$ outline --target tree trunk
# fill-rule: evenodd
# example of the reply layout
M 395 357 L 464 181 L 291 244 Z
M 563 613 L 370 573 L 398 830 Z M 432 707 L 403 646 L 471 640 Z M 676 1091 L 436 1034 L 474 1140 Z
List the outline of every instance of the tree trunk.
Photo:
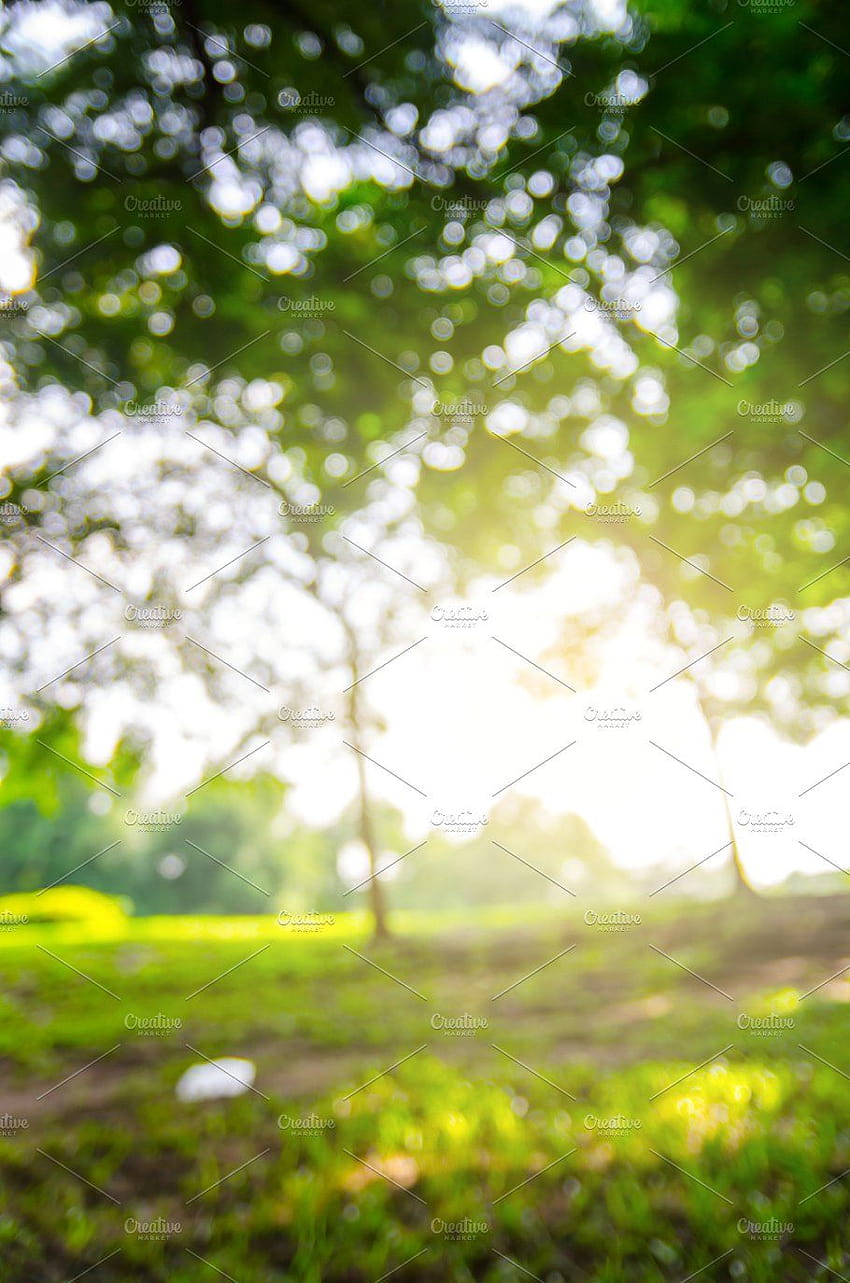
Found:
M 737 841 L 729 795 L 724 790 L 723 797 L 731 848 L 731 865 L 733 876 L 733 895 L 738 896 L 753 896 L 758 895 L 748 877 L 742 861 Z M 709 733 L 717 769 L 718 781 L 722 788 L 724 783 L 720 764 L 717 737 L 712 719 L 707 714 L 697 685 L 697 694 Z
M 358 783 L 358 802 L 359 806 L 358 829 L 360 840 L 367 851 L 371 878 L 369 885 L 370 904 L 373 918 L 373 931 L 375 939 L 386 939 L 390 935 L 387 919 L 384 891 L 377 869 L 377 854 L 371 810 L 371 804 L 366 782 L 364 760 L 358 752 L 356 756 Z M 355 746 L 359 749 L 359 735 L 355 729 Z
M 357 776 L 358 836 L 367 853 L 370 873 L 369 890 L 370 906 L 372 914 L 374 939 L 387 939 L 390 934 L 383 886 L 378 873 L 376 840 L 373 821 L 371 798 L 368 790 L 361 735 L 361 719 L 358 683 L 360 676 L 356 641 L 351 631 L 346 629 L 349 642 L 349 666 L 351 674 L 351 684 L 348 703 L 353 747 L 357 750 L 355 754 Z
M 742 862 L 738 845 L 728 796 L 724 792 L 724 801 L 728 824 L 728 829 L 731 842 L 731 864 L 734 878 L 733 891 L 734 896 L 756 896 L 757 894 L 747 875 Z

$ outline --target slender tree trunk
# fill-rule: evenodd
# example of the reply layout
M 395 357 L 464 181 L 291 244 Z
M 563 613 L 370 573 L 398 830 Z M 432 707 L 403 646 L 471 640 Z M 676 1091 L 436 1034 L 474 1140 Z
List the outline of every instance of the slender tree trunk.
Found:
M 366 783 L 364 760 L 358 753 L 356 757 L 358 781 L 358 831 L 361 843 L 367 851 L 371 878 L 369 885 L 370 906 L 373 918 L 373 931 L 376 939 L 383 939 L 389 937 L 384 889 L 377 870 L 377 853 L 371 809 L 371 802 Z M 355 732 L 355 744 L 359 749 L 358 736 Z
M 737 840 L 729 794 L 724 789 L 723 798 L 731 847 L 730 854 L 731 866 L 734 880 L 733 885 L 733 894 L 737 896 L 753 896 L 758 895 L 749 879 L 743 864 Z M 706 711 L 698 685 L 697 688 L 698 699 L 708 728 L 720 785 L 724 785 L 717 739 L 714 723 Z
M 373 820 L 371 798 L 367 784 L 362 741 L 362 721 L 358 685 L 360 675 L 356 642 L 350 630 L 346 629 L 349 642 L 349 663 L 352 684 L 349 693 L 348 704 L 353 746 L 357 750 L 355 754 L 357 775 L 358 835 L 367 853 L 370 873 L 369 893 L 373 924 L 373 931 L 375 939 L 386 939 L 390 935 L 383 885 L 378 874 L 377 845 Z

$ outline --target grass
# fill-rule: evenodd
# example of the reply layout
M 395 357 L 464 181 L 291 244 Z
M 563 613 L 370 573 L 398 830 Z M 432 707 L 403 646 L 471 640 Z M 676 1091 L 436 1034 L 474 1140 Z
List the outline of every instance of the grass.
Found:
M 433 918 L 397 915 L 395 940 L 376 946 L 357 918 L 341 918 L 303 935 L 270 919 L 168 918 L 25 926 L 0 932 L 0 1167 L 7 1192 L 0 1217 L 0 1250 L 8 1283 L 62 1283 L 91 1268 L 91 1283 L 304 1280 L 313 1283 L 372 1283 L 388 1273 L 402 1280 L 593 1280 L 600 1283 L 686 1279 L 802 1280 L 847 1273 L 843 1228 L 850 1200 L 842 1175 L 850 1166 L 850 1061 L 845 1031 L 850 984 L 847 898 L 640 908 L 641 921 L 613 931 L 584 922 L 584 910 Z M 247 1055 L 257 1063 L 256 1091 L 236 1099 L 188 1105 L 176 1101 L 174 1085 L 190 1063 L 222 1055 Z

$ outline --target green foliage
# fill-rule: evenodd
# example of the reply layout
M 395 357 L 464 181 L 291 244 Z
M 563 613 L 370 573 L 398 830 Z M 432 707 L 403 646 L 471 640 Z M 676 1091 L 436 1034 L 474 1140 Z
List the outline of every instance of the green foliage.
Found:
M 14 894 L 0 897 L 0 922 L 13 922 L 20 925 L 56 923 L 74 924 L 87 928 L 95 938 L 103 931 L 109 934 L 124 928 L 128 905 L 126 899 L 105 895 L 86 887 L 67 885 L 36 893 Z
M 811 1256 L 844 1273 L 844 1243 L 835 1228 L 845 1215 L 850 1096 L 843 1074 L 814 1058 L 840 1045 L 846 980 L 804 995 L 840 965 L 847 898 L 701 908 L 653 908 L 634 929 L 608 935 L 582 926 L 580 911 L 491 926 L 482 917 L 447 926 L 445 916 L 405 921 L 406 944 L 377 949 L 365 941 L 363 924 L 344 919 L 304 938 L 286 934 L 270 919 L 128 919 L 112 938 L 93 943 L 68 926 L 33 928 L 48 954 L 11 932 L 0 933 L 3 992 L 0 1055 L 19 1071 L 12 1119 L 28 1118 L 25 1153 L 14 1129 L 0 1138 L 0 1166 L 9 1188 L 2 1227 L 8 1278 L 68 1274 L 120 1249 L 99 1267 L 105 1280 L 194 1280 L 199 1266 L 186 1249 L 246 1283 L 260 1283 L 274 1269 L 302 1279 L 367 1282 L 423 1251 L 405 1272 L 422 1281 L 504 1278 L 502 1254 L 538 1276 L 589 1277 L 600 1283 L 676 1281 L 728 1253 L 728 1272 L 764 1283 L 812 1278 Z M 259 1096 L 181 1106 L 172 1095 L 178 1076 L 199 1057 L 185 1045 L 209 1055 L 246 1054 L 257 1061 Z M 33 1098 L 116 1042 L 121 1048 L 69 1087 Z M 447 1036 L 431 1020 L 432 1013 L 487 1019 L 465 1036 Z M 425 1004 L 339 946 L 344 942 L 422 990 Z M 491 997 L 571 942 L 579 947 L 496 1002 Z M 733 1002 L 647 948 L 649 941 L 735 995 Z M 33 1144 L 123 1202 L 121 1210 L 45 1157 L 30 1158 Z M 26 1044 L 16 1035 L 16 1016 L 23 1009 L 41 1014 Z M 117 995 L 111 1000 L 56 961 L 59 956 Z M 265 945 L 272 946 L 195 997 L 186 997 Z M 126 1224 L 160 1219 L 168 1226 L 150 1240 Z M 428 1048 L 364 1087 L 370 1079 L 425 1042 Z M 155 1037 L 138 1032 L 154 1016 Z

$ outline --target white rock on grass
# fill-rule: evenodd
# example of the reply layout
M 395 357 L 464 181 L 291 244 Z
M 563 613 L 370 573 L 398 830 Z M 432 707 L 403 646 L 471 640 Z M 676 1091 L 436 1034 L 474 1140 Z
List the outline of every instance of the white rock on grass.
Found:
M 231 1057 L 225 1057 L 214 1061 L 194 1065 L 185 1071 L 176 1085 L 176 1095 L 181 1101 L 190 1102 L 239 1096 L 250 1089 L 256 1076 L 256 1065 L 250 1060 Z

